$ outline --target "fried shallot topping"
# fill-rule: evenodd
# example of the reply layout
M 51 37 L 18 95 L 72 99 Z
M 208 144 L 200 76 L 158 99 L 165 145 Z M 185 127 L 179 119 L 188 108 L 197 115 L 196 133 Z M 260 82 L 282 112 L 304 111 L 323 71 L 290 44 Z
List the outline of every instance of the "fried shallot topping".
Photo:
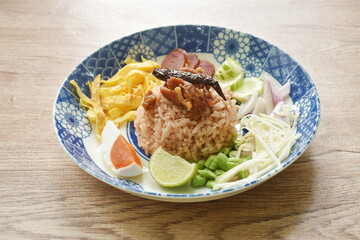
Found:
M 201 84 L 192 84 L 183 80 L 179 78 L 172 77 L 159 89 L 163 96 L 176 105 L 180 106 L 184 106 L 188 112 L 191 119 L 198 119 L 202 116 L 208 105 L 213 105 L 218 101 L 214 98 L 209 90 L 209 86 Z
M 143 100 L 142 105 L 146 111 L 147 110 L 148 110 L 154 107 L 157 99 L 156 95 L 150 90 L 151 91 L 146 92 Z

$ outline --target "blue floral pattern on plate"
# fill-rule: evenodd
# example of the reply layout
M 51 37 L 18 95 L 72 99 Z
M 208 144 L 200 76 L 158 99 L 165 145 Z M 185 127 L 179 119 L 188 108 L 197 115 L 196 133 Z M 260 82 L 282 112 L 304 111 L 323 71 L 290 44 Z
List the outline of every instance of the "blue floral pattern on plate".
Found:
M 68 102 L 62 101 L 64 102 L 59 102 L 55 105 L 56 107 L 56 113 L 55 117 L 57 122 L 65 129 L 71 134 L 76 136 L 77 137 L 81 138 L 85 138 L 89 136 L 91 132 L 92 129 L 89 121 L 86 117 L 82 112 L 79 107 L 72 104 Z
M 188 26 L 184 25 L 182 26 L 177 26 L 176 29 L 178 47 L 183 49 L 189 52 L 206 52 L 208 47 L 208 38 L 207 38 L 209 34 L 209 26 Z
M 175 27 L 176 26 L 170 26 L 168 27 L 156 28 L 143 31 L 141 34 L 143 41 L 143 43 L 150 47 L 155 53 L 156 57 L 157 56 L 165 55 L 173 49 L 178 47 L 177 42 Z
M 125 65 L 124 61 L 127 57 L 129 54 L 129 50 L 135 46 L 135 45 L 142 44 L 143 42 L 142 38 L 140 33 L 137 33 L 130 35 L 114 41 L 104 48 L 108 48 L 110 50 L 116 61 L 118 66 L 122 67 Z
M 139 62 L 141 62 L 143 57 L 144 59 L 156 61 L 156 57 L 154 52 L 150 47 L 143 44 L 137 44 L 139 45 L 134 45 L 133 47 L 129 49 L 127 58 L 133 59 Z
M 98 179 L 123 190 L 143 197 L 167 201 L 200 201 L 216 199 L 242 192 L 263 182 L 284 169 L 296 160 L 306 149 L 313 138 L 319 123 L 320 113 L 320 103 L 318 94 L 314 84 L 304 69 L 287 54 L 276 47 L 261 39 L 245 33 L 218 27 L 199 25 L 181 25 L 156 28 L 147 30 L 124 37 L 105 46 L 92 54 L 71 72 L 60 89 L 54 104 L 53 120 L 59 141 L 71 158 L 84 170 Z M 281 85 L 289 81 L 291 85 L 291 91 L 290 96 L 295 104 L 300 108 L 300 115 L 296 131 L 302 135 L 295 144 L 289 157 L 283 162 L 283 166 L 275 169 L 263 176 L 249 183 L 234 188 L 221 191 L 196 192 L 183 194 L 181 193 L 161 192 L 150 189 L 133 180 L 113 177 L 101 169 L 88 154 L 84 141 L 89 138 L 92 128 L 84 109 L 80 107 L 76 92 L 69 82 L 75 80 L 88 97 L 89 93 L 86 83 L 99 73 L 105 78 L 113 76 L 124 64 L 125 57 L 129 57 L 139 60 L 141 56 L 154 60 L 158 57 L 166 54 L 178 46 L 192 52 L 202 52 L 220 64 L 229 56 L 239 61 L 243 65 L 247 77 L 258 76 L 265 72 L 273 76 Z M 133 123 L 128 123 L 126 133 L 129 140 L 134 145 L 137 152 L 145 159 L 149 158 L 138 145 Z
M 220 63 L 224 62 L 228 57 L 230 57 L 236 60 L 241 60 L 245 59 L 247 55 L 250 50 L 250 39 L 248 35 L 244 33 L 238 32 L 229 29 L 225 29 L 218 33 L 216 38 L 212 43 L 214 46 L 213 53 L 217 61 Z
M 83 62 L 84 67 L 93 75 L 95 76 L 99 74 L 101 74 L 104 79 L 107 79 L 112 76 L 118 71 L 120 67 L 117 61 L 110 48 L 109 47 L 105 47 L 101 49 L 100 49 L 94 53 L 86 59 Z
M 262 69 L 262 64 L 259 59 L 253 56 L 250 57 L 250 56 L 240 61 L 245 71 L 245 77 L 259 77 L 263 70 Z
M 298 65 L 289 55 L 283 52 L 283 51 L 276 47 L 274 47 L 269 54 L 268 58 L 265 64 L 264 65 L 263 70 L 270 74 L 271 75 L 281 83 L 282 85 L 285 84 L 288 79 L 288 78 Z

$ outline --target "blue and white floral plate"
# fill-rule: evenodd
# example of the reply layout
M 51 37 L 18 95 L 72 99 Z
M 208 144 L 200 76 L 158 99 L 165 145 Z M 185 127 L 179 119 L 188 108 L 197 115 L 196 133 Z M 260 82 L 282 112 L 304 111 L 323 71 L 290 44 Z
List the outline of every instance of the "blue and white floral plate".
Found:
M 58 139 L 65 150 L 75 163 L 88 173 L 104 182 L 129 193 L 151 199 L 178 202 L 196 202 L 212 200 L 227 197 L 247 190 L 256 186 L 274 176 L 295 161 L 306 149 L 313 138 L 319 123 L 320 111 L 320 105 L 318 93 L 310 77 L 304 69 L 287 54 L 275 46 L 261 39 L 248 34 L 225 28 L 200 25 L 181 25 L 163 27 L 142 31 L 119 39 L 99 49 L 84 60 L 71 72 L 62 85 L 55 100 L 53 118 Z M 302 134 L 296 143 L 289 157 L 284 161 L 282 166 L 251 182 L 234 188 L 220 191 L 213 191 L 207 188 L 194 189 L 189 186 L 171 189 L 161 187 L 153 180 L 148 172 L 134 178 L 118 178 L 105 166 L 97 149 L 99 145 L 96 140 L 90 123 L 85 116 L 85 110 L 79 106 L 79 100 L 74 88 L 70 85 L 69 80 L 75 80 L 84 92 L 89 95 L 86 83 L 93 80 L 94 76 L 101 73 L 104 79 L 112 76 L 122 67 L 127 56 L 139 60 L 142 54 L 145 58 L 161 62 L 164 56 L 174 48 L 182 48 L 189 52 L 197 52 L 200 58 L 210 60 L 217 68 L 228 57 L 236 58 L 246 69 L 246 75 L 260 77 L 265 74 L 273 76 L 281 85 L 290 80 L 291 86 L 290 98 L 300 109 L 300 116 L 296 131 Z M 133 124 L 129 122 L 120 129 L 141 157 L 145 167 L 148 165 L 148 158 L 138 146 Z

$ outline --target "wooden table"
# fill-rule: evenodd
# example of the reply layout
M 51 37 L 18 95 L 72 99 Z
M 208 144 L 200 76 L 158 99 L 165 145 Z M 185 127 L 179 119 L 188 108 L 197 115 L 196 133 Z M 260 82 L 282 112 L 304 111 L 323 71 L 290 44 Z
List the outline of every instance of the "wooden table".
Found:
M 360 2 L 356 0 L 350 1 L 275 1 L 178 1 L 171 3 L 163 1 L 13 1 L 0 0 L 0 112 L 0 239 L 190 239 L 313 239 L 360 239 L 360 107 L 360 62 Z M 273 43 L 290 54 L 307 69 L 318 89 L 321 100 L 321 123 L 316 137 L 305 154 L 286 170 L 267 182 L 247 192 L 224 199 L 210 202 L 186 204 L 159 202 L 140 198 L 120 191 L 90 176 L 73 163 L 63 150 L 56 137 L 52 120 L 53 103 L 59 87 L 66 76 L 81 60 L 100 47 L 125 35 L 149 28 L 174 24 L 202 24 L 224 26 L 253 34 Z

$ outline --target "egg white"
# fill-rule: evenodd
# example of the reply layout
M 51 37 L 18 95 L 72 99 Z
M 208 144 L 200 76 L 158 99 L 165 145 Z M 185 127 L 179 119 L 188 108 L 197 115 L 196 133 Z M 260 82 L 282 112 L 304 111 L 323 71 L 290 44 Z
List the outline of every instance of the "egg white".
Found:
M 110 158 L 110 153 L 113 145 L 119 136 L 121 134 L 119 130 L 112 121 L 107 121 L 106 125 L 103 130 L 102 135 L 102 141 L 101 148 L 103 152 L 103 158 L 105 162 L 111 169 L 116 175 L 124 177 L 131 177 L 136 176 L 142 173 L 143 171 L 142 167 L 141 167 L 135 163 L 133 163 L 128 166 L 122 168 L 116 169 L 112 162 Z

